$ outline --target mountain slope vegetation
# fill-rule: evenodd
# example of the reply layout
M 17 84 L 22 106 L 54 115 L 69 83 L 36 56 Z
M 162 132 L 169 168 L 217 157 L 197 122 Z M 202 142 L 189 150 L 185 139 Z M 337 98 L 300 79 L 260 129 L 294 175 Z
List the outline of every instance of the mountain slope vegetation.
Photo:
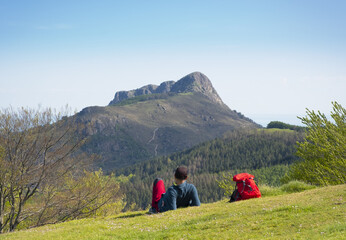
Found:
M 97 165 L 107 172 L 116 168 L 128 166 L 137 163 L 159 156 L 167 155 L 190 148 L 200 143 L 222 136 L 225 132 L 237 129 L 245 129 L 258 128 L 258 125 L 238 112 L 231 110 L 225 105 L 217 94 L 210 81 L 206 76 L 200 73 L 192 73 L 176 82 L 163 83 L 159 86 L 149 85 L 136 90 L 117 92 L 113 101 L 107 107 L 87 107 L 77 114 L 77 123 L 89 125 L 84 134 L 89 137 L 89 142 L 82 148 L 85 152 L 101 155 Z

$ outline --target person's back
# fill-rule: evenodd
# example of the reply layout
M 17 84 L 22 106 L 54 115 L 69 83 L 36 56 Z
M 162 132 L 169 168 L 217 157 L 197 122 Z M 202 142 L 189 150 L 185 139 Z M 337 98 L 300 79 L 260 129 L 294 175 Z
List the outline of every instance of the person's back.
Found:
M 194 206 L 199 206 L 200 204 L 196 187 L 192 184 L 185 182 L 179 185 L 174 185 L 172 186 L 173 188 L 177 193 L 177 208 L 181 207 Z
M 152 209 L 157 211 L 162 212 L 170 210 L 174 210 L 180 207 L 196 206 L 200 206 L 200 201 L 198 197 L 198 193 L 196 187 L 192 184 L 186 182 L 187 176 L 187 168 L 183 167 L 178 167 L 175 172 L 175 184 L 168 189 L 166 193 L 165 193 L 163 182 L 162 180 L 155 180 L 153 188 L 153 200 Z
M 197 190 L 194 185 L 186 182 L 183 182 L 182 184 L 176 185 L 171 186 L 163 196 L 159 202 L 158 207 L 159 207 L 159 211 L 162 212 L 170 210 L 174 210 L 180 207 L 196 206 L 200 206 L 200 199 L 199 201 Z

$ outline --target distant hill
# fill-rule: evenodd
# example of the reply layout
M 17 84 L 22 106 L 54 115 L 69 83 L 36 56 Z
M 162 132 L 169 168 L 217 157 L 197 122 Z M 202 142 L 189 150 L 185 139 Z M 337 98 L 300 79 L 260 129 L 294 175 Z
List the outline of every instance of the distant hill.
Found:
M 272 121 L 267 125 L 267 129 L 271 129 L 275 128 L 280 129 L 287 129 L 292 130 L 299 131 L 303 132 L 306 131 L 306 127 L 305 127 L 294 125 L 289 124 L 281 122 L 282 121 Z
M 103 168 L 106 172 L 116 168 L 127 166 L 150 159 L 154 157 L 166 155 L 192 147 L 202 142 L 221 136 L 226 132 L 236 129 L 246 129 L 259 128 L 260 126 L 224 104 L 213 87 L 211 82 L 203 73 L 195 72 L 184 77 L 177 82 L 171 81 L 164 82 L 158 86 L 154 85 L 148 85 L 135 90 L 118 92 L 107 107 L 87 107 L 77 114 L 77 122 L 85 124 L 89 126 L 83 133 L 90 138 L 83 150 L 89 153 L 98 153 L 102 157 L 96 166 Z

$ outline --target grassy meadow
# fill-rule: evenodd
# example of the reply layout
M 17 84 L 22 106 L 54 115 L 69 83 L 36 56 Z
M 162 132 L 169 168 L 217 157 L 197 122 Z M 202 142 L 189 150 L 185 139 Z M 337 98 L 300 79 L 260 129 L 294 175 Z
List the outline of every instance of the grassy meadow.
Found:
M 302 192 L 272 196 L 230 203 L 225 200 L 208 204 L 204 204 L 200 207 L 192 207 L 158 214 L 148 215 L 146 211 L 130 212 L 104 218 L 93 218 L 77 220 L 20 231 L 0 235 L 0 240 L 11 239 L 21 239 L 25 240 L 36 239 L 97 239 L 345 239 L 346 231 L 346 184 L 306 190 Z

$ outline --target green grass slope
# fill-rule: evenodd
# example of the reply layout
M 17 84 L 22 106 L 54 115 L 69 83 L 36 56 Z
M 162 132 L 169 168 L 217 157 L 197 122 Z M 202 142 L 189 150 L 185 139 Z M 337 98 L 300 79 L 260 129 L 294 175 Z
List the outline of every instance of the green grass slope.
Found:
M 346 227 L 346 209 L 345 205 L 346 191 L 346 184 L 310 190 L 303 192 L 230 203 L 224 201 L 208 204 L 204 204 L 200 207 L 194 207 L 152 215 L 147 215 L 144 211 L 127 213 L 107 218 L 84 219 L 22 231 L 0 235 L 0 239 L 98 239 L 345 239 Z

